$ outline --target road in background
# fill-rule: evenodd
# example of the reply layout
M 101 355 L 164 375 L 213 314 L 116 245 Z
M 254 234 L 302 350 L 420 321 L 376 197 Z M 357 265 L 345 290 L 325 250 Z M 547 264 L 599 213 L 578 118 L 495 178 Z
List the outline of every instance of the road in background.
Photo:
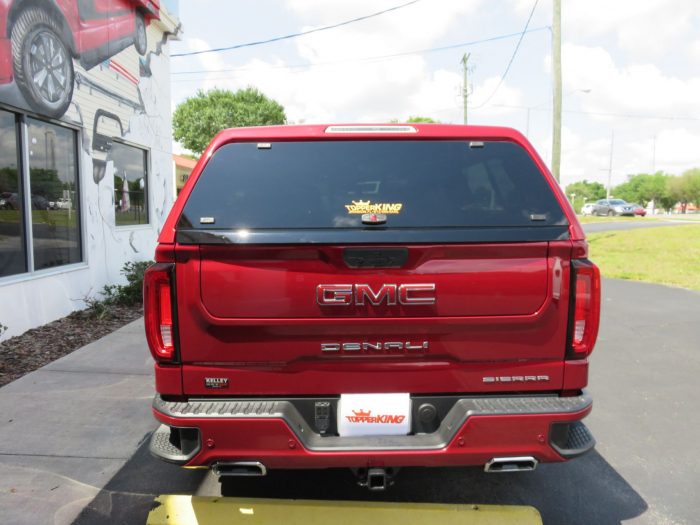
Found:
M 623 230 L 630 230 L 635 229 L 685 225 L 686 224 L 696 224 L 700 225 L 700 221 L 684 220 L 652 220 L 641 219 L 633 221 L 617 221 L 613 220 L 605 222 L 598 222 L 581 224 L 586 233 L 593 233 L 606 231 Z

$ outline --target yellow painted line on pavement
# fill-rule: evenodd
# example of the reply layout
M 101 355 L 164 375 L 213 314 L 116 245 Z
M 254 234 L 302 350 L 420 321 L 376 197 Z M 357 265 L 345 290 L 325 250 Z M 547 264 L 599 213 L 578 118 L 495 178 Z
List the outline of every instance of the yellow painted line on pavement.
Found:
M 517 506 L 379 502 L 264 499 L 221 497 L 203 497 L 179 495 L 161 495 L 154 501 L 159 505 L 149 513 L 147 525 L 196 525 L 245 524 L 326 525 L 330 523 L 346 525 L 373 523 L 407 525 L 419 524 L 462 525 L 542 525 L 540 513 L 533 507 Z

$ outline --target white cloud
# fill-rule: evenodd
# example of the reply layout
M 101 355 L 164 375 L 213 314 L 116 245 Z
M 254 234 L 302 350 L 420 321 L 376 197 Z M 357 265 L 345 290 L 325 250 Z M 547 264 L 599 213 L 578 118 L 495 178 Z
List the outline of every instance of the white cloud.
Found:
M 698 152 L 698 146 L 700 142 L 700 131 L 683 128 L 672 128 L 662 130 L 655 136 L 655 140 L 651 137 L 646 140 L 633 145 L 631 149 L 638 158 L 645 160 L 651 172 L 652 166 L 657 170 L 661 170 L 677 174 L 694 167 L 700 167 L 700 158 Z
M 700 60 L 700 38 L 697 31 L 700 2 L 681 0 L 601 1 L 563 2 L 564 118 L 561 173 L 564 184 L 585 178 L 606 183 L 611 131 L 615 130 L 613 184 L 621 183 L 627 174 L 653 169 L 653 138 L 656 134 L 656 168 L 676 173 L 700 164 L 700 122 L 605 117 L 584 114 L 595 113 L 700 117 L 700 70 L 686 65 Z M 192 87 L 238 89 L 252 84 L 284 105 L 290 121 L 311 123 L 332 122 L 378 122 L 418 115 L 456 123 L 462 122 L 461 76 L 457 62 L 453 68 L 438 61 L 436 54 L 407 55 L 389 60 L 354 60 L 358 58 L 393 54 L 452 43 L 467 22 L 492 6 L 480 0 L 426 1 L 349 26 L 300 37 L 277 47 L 259 48 L 258 58 L 234 60 L 235 54 L 208 54 L 192 57 L 188 68 L 224 69 L 229 66 L 237 71 L 208 74 L 203 82 L 174 83 L 174 102 L 193 93 Z M 524 71 L 515 66 L 487 107 L 477 108 L 492 93 L 500 77 L 500 69 L 487 78 L 474 74 L 475 85 L 470 97 L 470 124 L 511 125 L 525 132 L 528 106 L 532 108 L 530 137 L 547 164 L 551 159 L 551 100 L 549 76 L 534 68 Z M 354 2 L 331 2 L 316 0 L 286 0 L 275 16 L 288 16 L 299 30 L 323 26 L 397 5 L 397 0 L 358 0 Z M 492 34 L 506 33 L 523 24 L 534 0 L 512 0 L 518 9 L 488 31 Z M 531 27 L 551 23 L 551 1 L 541 0 Z M 548 46 L 522 47 L 518 60 L 540 60 Z M 184 41 L 188 50 L 207 50 L 206 35 Z M 302 63 L 321 64 L 316 67 L 287 69 L 283 66 Z M 576 91 L 590 89 L 586 95 Z
M 680 41 L 693 31 L 691 20 L 700 13 L 700 6 L 696 0 L 589 0 L 585 2 L 567 2 L 563 16 L 563 21 L 573 37 L 580 36 L 598 36 L 607 32 L 614 32 L 620 46 L 637 58 L 658 58 L 676 47 Z
M 565 44 L 562 51 L 563 57 L 565 90 L 569 89 L 586 88 L 592 91 L 580 100 L 587 111 L 605 113 L 666 116 L 700 116 L 700 76 L 687 79 L 664 75 L 655 64 L 633 64 L 621 67 L 616 64 L 609 53 L 602 48 Z
M 606 35 L 612 35 L 619 46 L 636 59 L 657 59 L 674 50 L 683 49 L 688 39 L 697 34 L 697 18 L 700 14 L 700 2 L 694 0 L 580 0 L 562 2 L 562 34 L 564 40 L 598 39 Z M 552 0 L 539 1 L 537 9 L 538 22 L 551 23 L 552 15 Z M 513 0 L 518 14 L 524 18 L 533 6 L 532 0 Z
M 445 0 L 438 10 L 433 2 L 421 2 L 384 15 L 329 31 L 315 33 L 295 39 L 294 44 L 301 63 L 321 64 L 317 67 L 290 69 L 281 68 L 283 61 L 253 60 L 236 68 L 235 72 L 209 74 L 199 85 L 205 89 L 220 87 L 232 89 L 253 85 L 280 102 L 285 107 L 289 121 L 310 123 L 344 120 L 385 121 L 392 118 L 402 119 L 419 114 L 446 121 L 454 121 L 459 107 L 457 97 L 461 80 L 457 73 L 445 70 L 431 71 L 423 55 L 408 55 L 388 60 L 353 60 L 359 58 L 393 54 L 429 47 L 465 14 L 476 13 L 481 0 Z M 397 4 L 391 1 L 361 0 L 350 3 L 323 2 L 308 0 L 287 0 L 286 7 L 310 25 L 302 29 L 309 29 L 378 11 Z M 221 59 L 215 54 L 198 55 L 204 69 L 223 69 Z M 188 47 L 195 50 L 208 48 L 202 40 L 192 38 L 187 41 Z M 508 89 L 502 86 L 503 96 L 508 97 Z
M 691 58 L 697 61 L 700 61 L 700 39 L 699 39 L 692 42 L 689 47 L 689 53 Z
M 426 0 L 382 15 L 328 31 L 318 32 L 298 39 L 301 45 L 315 48 L 320 55 L 330 55 L 337 58 L 339 52 L 347 56 L 361 56 L 361 51 L 369 51 L 374 55 L 379 48 L 383 51 L 406 51 L 406 44 L 417 47 L 428 45 L 446 33 L 449 28 L 458 24 L 462 15 L 469 14 L 477 14 L 482 0 L 442 0 L 438 2 Z M 299 17 L 308 22 L 304 30 L 335 23 L 387 9 L 401 3 L 394 0 L 355 0 L 351 2 L 331 2 L 320 0 L 287 0 L 286 6 Z

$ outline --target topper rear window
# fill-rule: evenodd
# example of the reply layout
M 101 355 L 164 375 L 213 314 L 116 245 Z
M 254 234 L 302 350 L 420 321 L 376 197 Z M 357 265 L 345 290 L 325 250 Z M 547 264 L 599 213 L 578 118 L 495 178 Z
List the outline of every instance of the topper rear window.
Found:
M 298 229 L 363 229 L 362 217 L 364 213 L 387 214 L 383 229 L 416 228 L 530 227 L 567 225 L 566 218 L 546 180 L 526 151 L 514 142 L 494 142 L 390 140 L 356 141 L 333 141 L 257 143 L 230 143 L 219 148 L 208 162 L 189 197 L 177 229 L 235 230 Z

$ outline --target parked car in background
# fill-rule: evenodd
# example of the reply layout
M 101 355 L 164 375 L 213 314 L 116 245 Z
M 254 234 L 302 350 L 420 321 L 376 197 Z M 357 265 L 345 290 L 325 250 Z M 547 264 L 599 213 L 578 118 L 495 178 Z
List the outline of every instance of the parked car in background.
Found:
M 581 210 L 581 214 L 585 216 L 587 216 L 592 215 L 595 205 L 595 203 L 587 203 L 585 204 L 584 204 Z
M 646 216 L 647 212 L 647 210 L 639 204 L 634 203 L 630 205 L 633 206 L 634 215 L 637 216 L 642 216 L 642 217 Z
M 65 209 L 67 210 L 72 209 L 72 203 L 70 199 L 66 198 L 59 198 L 57 202 L 57 209 Z
M 0 209 L 9 210 L 19 210 L 19 201 L 17 193 L 8 192 L 0 193 Z
M 39 210 L 48 210 L 51 208 L 50 203 L 48 199 L 41 195 L 36 194 L 32 194 L 31 197 L 32 209 Z
M 621 199 L 603 199 L 596 202 L 592 214 L 599 216 L 634 216 L 634 206 Z

